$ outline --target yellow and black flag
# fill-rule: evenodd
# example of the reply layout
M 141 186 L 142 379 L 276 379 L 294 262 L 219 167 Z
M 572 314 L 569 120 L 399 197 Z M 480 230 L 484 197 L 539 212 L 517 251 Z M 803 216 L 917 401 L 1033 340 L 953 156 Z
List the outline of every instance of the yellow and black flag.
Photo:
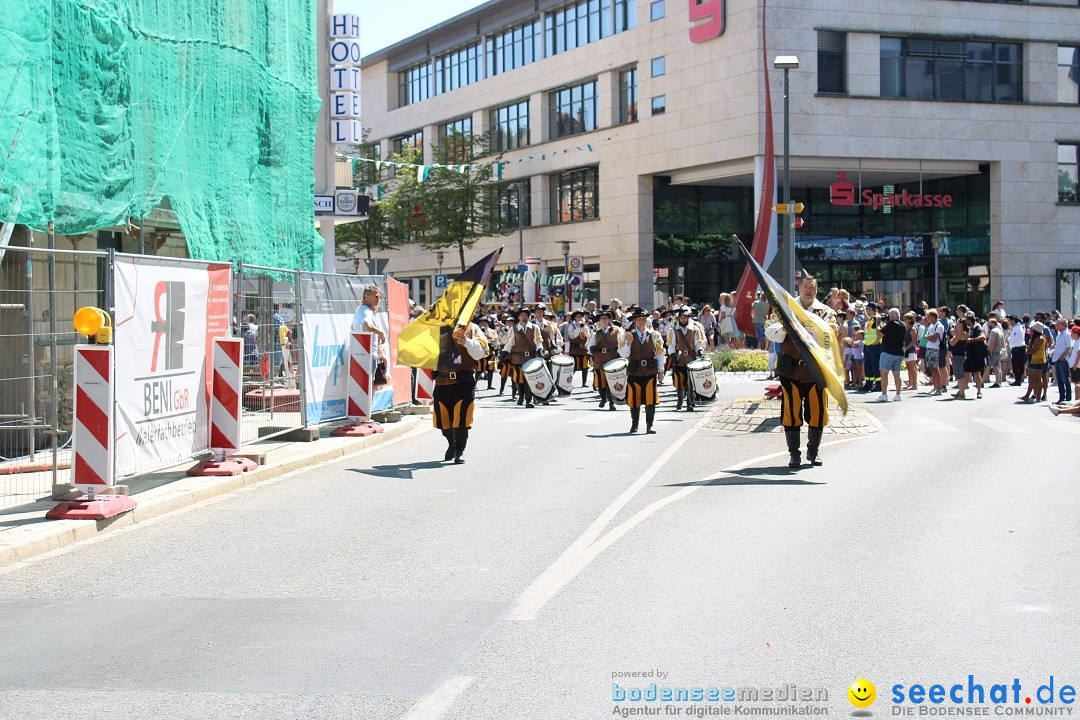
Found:
M 847 412 L 848 404 L 844 388 L 844 369 L 841 349 L 834 329 L 821 317 L 804 309 L 798 299 L 791 296 L 778 281 L 768 274 L 749 252 L 740 240 L 736 238 L 737 244 L 747 261 L 766 297 L 798 349 L 810 372 L 819 388 L 824 388 L 835 400 L 843 413 Z
M 502 249 L 501 247 L 472 266 L 452 281 L 431 309 L 405 326 L 398 335 L 398 364 L 438 371 L 450 367 L 453 352 L 452 333 L 457 324 L 471 321 L 487 287 L 491 272 L 498 261 Z

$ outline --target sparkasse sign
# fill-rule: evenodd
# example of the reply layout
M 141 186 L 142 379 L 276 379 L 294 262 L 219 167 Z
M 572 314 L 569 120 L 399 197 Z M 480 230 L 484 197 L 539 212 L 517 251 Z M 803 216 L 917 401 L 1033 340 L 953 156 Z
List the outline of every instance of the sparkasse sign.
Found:
M 857 198 L 855 185 L 846 180 L 846 172 L 837 172 L 838 181 L 830 184 L 830 200 L 832 205 L 839 206 L 863 205 L 872 207 L 875 211 L 888 207 L 941 208 L 951 208 L 953 204 L 953 195 L 945 194 L 911 193 L 906 189 L 899 192 L 876 192 L 872 189 L 864 189 L 861 194 L 860 202 L 856 202 Z

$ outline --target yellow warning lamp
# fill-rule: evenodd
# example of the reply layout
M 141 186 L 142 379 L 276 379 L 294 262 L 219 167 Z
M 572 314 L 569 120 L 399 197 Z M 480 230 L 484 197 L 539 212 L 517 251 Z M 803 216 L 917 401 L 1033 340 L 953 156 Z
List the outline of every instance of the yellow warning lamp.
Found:
M 110 344 L 112 340 L 112 326 L 111 319 L 106 312 L 96 307 L 88 306 L 79 309 L 75 314 L 72 321 L 75 329 L 79 334 L 86 336 L 91 343 L 104 344 Z

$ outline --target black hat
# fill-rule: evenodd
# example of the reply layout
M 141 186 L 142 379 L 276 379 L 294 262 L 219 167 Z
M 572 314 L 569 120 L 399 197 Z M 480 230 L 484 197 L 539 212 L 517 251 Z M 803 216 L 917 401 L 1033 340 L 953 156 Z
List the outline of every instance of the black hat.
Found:
M 693 317 L 694 313 L 693 309 L 687 306 L 684 306 L 676 311 L 676 317 L 686 317 L 688 318 Z
M 635 306 L 630 310 L 628 314 L 630 318 L 647 317 L 651 316 L 649 312 L 643 308 Z
M 585 313 L 582 309 L 578 309 L 571 312 L 570 315 L 571 318 L 574 318 L 580 315 L 580 316 L 584 317 Z
M 546 310 L 546 306 L 543 302 L 539 302 L 534 305 L 533 309 L 536 310 Z
M 520 306 L 515 312 L 515 317 L 519 316 L 523 313 L 531 315 L 531 310 L 524 306 Z
M 487 316 L 480 316 L 476 318 L 475 317 L 475 322 L 478 323 L 482 322 L 486 323 L 491 324 L 491 322 Z
M 614 317 L 613 311 L 606 307 L 605 307 L 595 314 L 596 319 L 598 319 L 605 316 L 610 319 Z

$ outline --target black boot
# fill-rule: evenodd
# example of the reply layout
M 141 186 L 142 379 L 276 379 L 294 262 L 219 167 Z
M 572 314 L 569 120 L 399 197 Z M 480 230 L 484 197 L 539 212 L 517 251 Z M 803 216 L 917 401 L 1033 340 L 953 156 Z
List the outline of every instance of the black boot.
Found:
M 586 389 L 587 385 L 587 378 L 588 370 L 586 369 L 581 370 L 582 378 L 582 382 L 581 387 Z
M 611 392 L 610 388 L 605 388 L 604 391 L 608 404 L 608 410 L 613 412 L 616 408 L 616 403 L 613 398 Z
M 630 433 L 635 433 L 638 431 L 640 412 L 640 407 L 630 408 L 632 422 L 630 430 Z
M 524 397 L 526 408 L 534 408 L 533 401 L 534 397 L 531 390 L 527 384 L 523 384 L 519 389 L 519 405 L 521 404 L 520 400 Z
M 682 409 L 684 394 L 684 389 L 680 387 L 681 388 L 677 388 L 677 399 L 676 412 Z
M 807 459 L 812 466 L 822 466 L 822 461 L 818 452 L 823 432 L 822 428 L 808 427 Z
M 455 448 L 455 439 L 453 430 L 443 430 L 441 434 L 446 438 L 448 445 L 444 455 L 444 461 L 449 461 L 454 458 Z
M 516 399 L 516 405 L 521 406 L 525 401 L 525 393 L 524 386 L 520 384 L 514 383 Z
M 599 389 L 600 400 L 599 404 L 599 408 L 604 408 L 606 403 L 608 402 L 607 389 L 603 387 Z
M 492 391 L 493 387 L 493 375 L 494 375 L 493 371 L 487 371 L 487 389 Z
M 507 381 L 507 376 L 502 376 L 500 382 L 500 386 L 499 395 L 504 395 L 505 388 Z
M 454 438 L 455 442 L 453 459 L 455 464 L 464 464 L 463 455 L 466 448 L 468 436 L 468 428 L 461 428 L 454 431 Z
M 646 427 L 646 434 L 655 434 L 653 427 L 656 405 L 645 405 Z
M 788 450 L 790 455 L 788 466 L 790 468 L 798 468 L 801 464 L 801 433 L 799 428 L 785 428 L 785 432 Z
M 688 384 L 686 391 L 687 411 L 691 412 L 695 411 L 695 393 L 692 387 Z

